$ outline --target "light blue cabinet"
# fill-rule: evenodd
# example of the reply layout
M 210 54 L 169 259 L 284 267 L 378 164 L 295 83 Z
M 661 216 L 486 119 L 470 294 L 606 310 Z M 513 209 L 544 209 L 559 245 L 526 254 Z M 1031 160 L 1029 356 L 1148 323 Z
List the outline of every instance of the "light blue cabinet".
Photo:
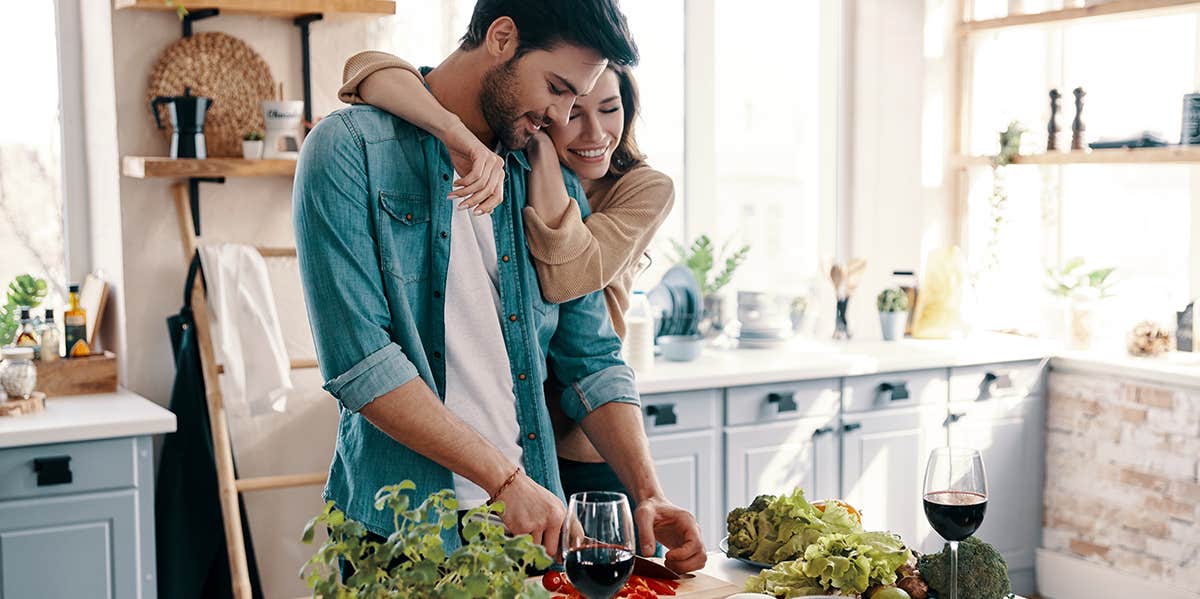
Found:
M 153 513 L 153 473 L 150 437 L 129 437 L 116 439 L 7 448 L 0 452 L 0 599 L 57 598 L 153 599 L 156 595 Z

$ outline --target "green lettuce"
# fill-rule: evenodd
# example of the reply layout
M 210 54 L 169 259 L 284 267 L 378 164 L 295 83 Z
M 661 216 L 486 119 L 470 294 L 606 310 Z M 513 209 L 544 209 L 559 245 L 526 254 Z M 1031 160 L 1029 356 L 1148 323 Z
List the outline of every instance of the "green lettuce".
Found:
M 869 586 L 893 584 L 897 579 L 896 570 L 911 558 L 911 553 L 896 535 L 885 532 L 866 532 L 847 509 L 834 502 L 827 503 L 823 512 L 806 501 L 802 490 L 798 489 L 790 494 L 778 497 L 761 497 L 749 508 L 733 511 L 728 518 L 731 554 L 776 566 L 748 579 L 746 591 L 767 593 L 779 597 L 799 597 L 804 595 L 834 593 L 848 595 L 862 594 Z

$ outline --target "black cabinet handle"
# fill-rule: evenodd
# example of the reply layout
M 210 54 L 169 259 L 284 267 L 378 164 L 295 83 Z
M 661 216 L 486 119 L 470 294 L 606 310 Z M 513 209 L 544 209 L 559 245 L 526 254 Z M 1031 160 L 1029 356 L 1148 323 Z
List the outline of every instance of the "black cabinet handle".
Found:
M 888 401 L 900 401 L 909 399 L 910 395 L 906 381 L 900 381 L 898 382 L 885 382 L 880 384 L 877 389 L 878 395 L 888 395 Z
M 863 424 L 855 422 L 853 423 L 846 423 L 842 425 L 842 432 L 847 433 L 852 432 L 861 428 Z
M 832 433 L 834 429 L 828 426 L 826 427 L 819 428 L 814 431 L 812 436 L 815 438 L 827 434 Z
M 46 486 L 72 483 L 73 479 L 72 471 L 70 469 L 71 456 L 56 456 L 52 457 L 38 458 L 33 459 L 33 469 L 37 476 L 37 486 Z
M 957 423 L 959 421 L 967 414 L 963 413 L 950 413 L 945 421 L 943 426 L 948 426 L 951 424 Z
M 788 393 L 784 394 L 778 393 L 770 393 L 767 398 L 768 403 L 776 404 L 777 406 L 778 412 L 793 412 L 797 410 L 797 405 L 794 398 L 794 393 Z
M 646 414 L 654 418 L 654 426 L 665 426 L 677 424 L 677 416 L 674 410 L 674 404 L 663 404 L 661 405 L 651 405 L 645 408 Z
M 1013 387 L 1013 382 L 1010 374 L 1006 372 L 999 373 L 988 371 L 984 376 L 980 384 L 980 392 L 977 401 L 981 401 L 986 400 L 993 396 L 995 391 L 1006 390 L 1011 390 Z

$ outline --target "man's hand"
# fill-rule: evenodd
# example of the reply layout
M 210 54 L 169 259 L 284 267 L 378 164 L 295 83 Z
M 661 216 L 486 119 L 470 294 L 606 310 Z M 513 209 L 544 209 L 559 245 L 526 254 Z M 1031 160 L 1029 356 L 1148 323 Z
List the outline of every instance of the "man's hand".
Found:
M 521 472 L 508 487 L 496 498 L 504 502 L 504 512 L 500 517 L 509 533 L 515 535 L 530 534 L 534 542 L 543 546 L 551 557 L 556 560 L 560 560 L 559 549 L 561 528 L 566 516 L 566 510 L 562 503 L 555 495 L 538 484 Z
M 503 202 L 504 160 L 488 148 L 464 126 L 459 123 L 440 136 L 449 151 L 453 166 L 461 176 L 452 183 L 453 189 L 449 196 L 450 200 L 461 200 L 457 206 L 461 209 L 471 209 L 477 214 L 490 213 Z
M 703 568 L 706 562 L 706 553 L 697 521 L 692 514 L 661 497 L 652 497 L 638 502 L 634 515 L 634 519 L 637 525 L 642 555 L 654 555 L 657 543 L 661 543 L 668 548 L 665 558 L 665 565 L 672 570 L 679 573 L 691 572 Z

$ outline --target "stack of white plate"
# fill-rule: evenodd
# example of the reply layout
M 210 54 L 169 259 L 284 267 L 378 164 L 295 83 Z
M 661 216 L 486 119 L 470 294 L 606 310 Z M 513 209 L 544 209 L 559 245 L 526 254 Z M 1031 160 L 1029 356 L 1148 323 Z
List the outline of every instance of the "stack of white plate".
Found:
M 738 321 L 735 329 L 739 347 L 748 348 L 771 348 L 779 346 L 791 338 L 793 331 L 786 299 L 773 294 L 764 292 L 750 292 L 744 291 L 738 293 Z

